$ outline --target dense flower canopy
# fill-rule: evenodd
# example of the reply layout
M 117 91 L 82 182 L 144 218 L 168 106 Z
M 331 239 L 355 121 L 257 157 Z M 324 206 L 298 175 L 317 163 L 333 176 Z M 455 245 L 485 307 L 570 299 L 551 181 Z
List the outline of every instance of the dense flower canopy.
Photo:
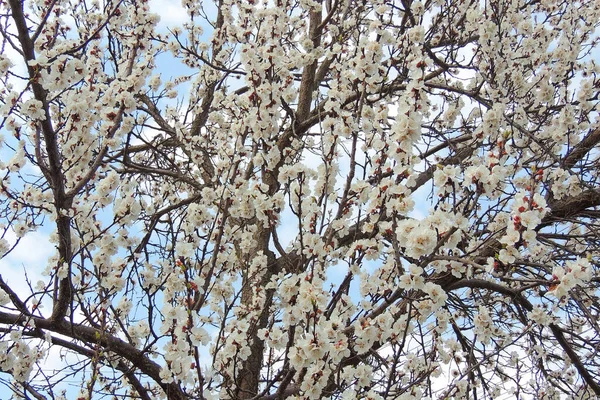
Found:
M 169 21 L 169 3 L 140 0 L 0 0 L 0 112 L 0 369 L 5 387 L 19 398 L 251 399 L 593 398 L 600 393 L 600 222 L 600 144 L 598 42 L 600 7 L 599 1 L 527 0 L 254 0 L 182 1 L 181 21 Z M 17 257 L 50 244 L 50 258 L 26 264 Z

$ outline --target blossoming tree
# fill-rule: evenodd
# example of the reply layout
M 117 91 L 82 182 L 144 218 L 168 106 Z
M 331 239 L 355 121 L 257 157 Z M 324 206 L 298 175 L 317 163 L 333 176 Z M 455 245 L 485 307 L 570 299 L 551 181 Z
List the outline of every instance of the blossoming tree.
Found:
M 7 260 L 36 231 L 56 249 L 46 264 L 24 265 L 24 275 L 41 277 L 37 282 L 0 271 L 0 370 L 15 398 L 260 399 L 303 398 L 390 399 L 514 397 L 551 399 L 600 396 L 600 275 L 599 98 L 598 33 L 600 6 L 597 1 L 521 0 L 308 0 L 182 1 L 188 16 L 183 26 L 159 29 L 157 11 L 146 0 L 1 0 L 0 5 L 1 73 L 0 256 Z

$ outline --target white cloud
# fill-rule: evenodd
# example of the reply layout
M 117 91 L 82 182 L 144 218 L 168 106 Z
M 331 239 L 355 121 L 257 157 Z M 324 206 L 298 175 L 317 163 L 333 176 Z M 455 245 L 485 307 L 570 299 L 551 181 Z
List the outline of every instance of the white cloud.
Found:
M 0 260 L 0 274 L 2 278 L 15 292 L 21 299 L 25 299 L 32 294 L 27 284 L 27 280 L 35 287 L 36 283 L 41 280 L 47 280 L 40 274 L 45 268 L 49 258 L 55 253 L 55 246 L 49 241 L 49 235 L 38 231 L 28 233 L 22 238 L 14 249 L 10 253 Z M 12 245 L 16 242 L 16 237 L 12 231 L 8 231 L 4 238 Z
M 188 17 L 186 11 L 183 7 L 180 2 L 169 0 L 150 0 L 150 8 L 152 11 L 160 16 L 159 29 L 165 29 L 176 25 L 180 25 L 187 21 Z
M 22 238 L 14 250 L 0 261 L 0 266 L 3 269 L 8 267 L 13 269 L 20 265 L 28 266 L 29 265 L 34 265 L 37 267 L 41 264 L 45 265 L 49 257 L 54 253 L 55 247 L 49 240 L 49 235 L 43 233 L 39 231 L 35 231 L 27 234 Z M 16 237 L 10 230 L 4 238 L 12 245 L 15 243 Z

